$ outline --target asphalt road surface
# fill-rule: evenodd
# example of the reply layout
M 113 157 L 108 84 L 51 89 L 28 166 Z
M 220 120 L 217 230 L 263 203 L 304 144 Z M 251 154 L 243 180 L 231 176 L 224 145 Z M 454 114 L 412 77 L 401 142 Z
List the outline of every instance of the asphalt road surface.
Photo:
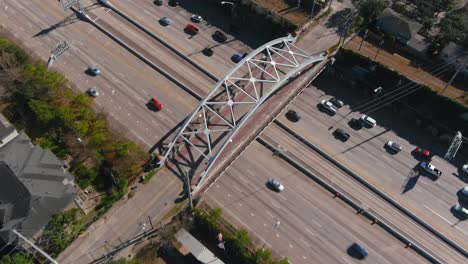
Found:
M 206 198 L 211 206 L 222 208 L 224 216 L 237 226 L 248 230 L 258 246 L 272 247 L 279 256 L 286 256 L 293 264 L 308 263 L 427 263 L 427 261 L 382 229 L 359 215 L 350 207 L 338 199 L 334 199 L 333 195 L 276 156 L 263 146 L 255 141 L 249 148 L 229 169 L 225 174 L 216 181 L 206 193 Z M 366 248 L 369 252 L 369 257 L 363 261 L 357 261 L 346 253 L 349 246 L 355 241 Z M 265 185 L 270 178 L 276 178 L 284 185 L 285 190 L 279 194 Z M 279 227 L 275 228 L 277 221 L 281 222 Z
M 436 155 L 431 163 L 443 171 L 443 175 L 436 182 L 415 171 L 418 161 L 410 154 L 417 144 L 438 154 L 436 146 L 421 133 L 408 122 L 389 110 L 382 110 L 369 114 L 377 120 L 377 126 L 371 129 L 352 130 L 347 123 L 351 117 L 359 118 L 361 113 L 354 113 L 342 120 L 342 116 L 349 112 L 348 106 L 343 107 L 336 116 L 331 117 L 326 113 L 320 111 L 317 107 L 321 100 L 331 98 L 324 90 L 337 96 L 345 102 L 354 105 L 358 102 L 362 102 L 363 98 L 357 98 L 340 82 L 323 78 L 315 85 L 319 88 L 312 87 L 305 90 L 288 108 L 298 110 L 303 117 L 299 123 L 290 123 L 283 115 L 278 119 L 287 124 L 300 135 L 322 149 L 378 188 L 389 195 L 401 204 L 466 249 L 468 238 L 468 222 L 458 218 L 449 209 L 458 202 L 457 192 L 465 185 L 456 175 L 456 167 Z M 394 156 L 383 147 L 388 140 L 395 141 L 403 147 L 402 151 Z M 332 132 L 337 128 L 345 129 L 351 136 L 347 142 L 343 143 L 333 137 Z

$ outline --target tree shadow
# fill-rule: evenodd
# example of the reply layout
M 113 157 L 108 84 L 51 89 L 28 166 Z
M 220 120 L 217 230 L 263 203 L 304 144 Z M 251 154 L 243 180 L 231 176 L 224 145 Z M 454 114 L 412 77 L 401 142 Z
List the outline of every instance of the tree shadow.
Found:
M 333 14 L 328 20 L 325 25 L 326 27 L 331 28 L 336 28 L 336 33 L 340 34 L 338 35 L 343 35 L 347 30 L 350 24 L 350 17 L 352 13 L 353 12 L 351 8 L 346 8 L 344 9 L 339 11 Z

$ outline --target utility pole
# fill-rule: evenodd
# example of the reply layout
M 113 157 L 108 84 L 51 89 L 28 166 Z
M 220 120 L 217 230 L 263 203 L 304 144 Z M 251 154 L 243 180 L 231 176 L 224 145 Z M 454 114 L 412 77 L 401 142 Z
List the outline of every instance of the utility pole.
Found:
M 315 0 L 313 0 L 313 3 L 311 13 L 311 17 L 313 17 L 315 8 Z
M 384 40 L 381 40 L 376 54 L 374 58 L 374 61 L 376 59 L 384 43 Z
M 25 237 L 14 229 L 11 231 L 16 234 L 19 238 L 23 240 L 29 245 L 32 247 L 47 259 L 52 263 L 54 264 L 58 264 L 58 262 L 56 261 L 45 252 L 35 245 L 34 243 L 30 241 Z
M 458 68 L 455 73 L 454 73 L 449 81 L 446 85 L 441 93 L 443 95 L 444 93 L 451 84 L 458 74 L 465 66 L 466 61 L 462 63 Z M 468 61 L 468 58 L 467 59 Z
M 365 33 L 364 33 L 362 38 L 361 41 L 358 51 L 360 51 L 361 48 L 364 41 L 367 37 L 368 30 L 366 29 Z

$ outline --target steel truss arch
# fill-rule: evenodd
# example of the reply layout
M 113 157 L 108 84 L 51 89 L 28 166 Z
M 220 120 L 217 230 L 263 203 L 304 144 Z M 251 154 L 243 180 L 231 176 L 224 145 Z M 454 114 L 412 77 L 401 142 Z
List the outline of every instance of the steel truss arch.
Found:
M 199 186 L 223 151 L 237 133 L 255 112 L 259 106 L 291 78 L 297 76 L 302 70 L 315 63 L 325 60 L 327 56 L 326 52 L 316 55 L 311 55 L 294 45 L 295 37 L 284 37 L 266 43 L 252 52 L 236 65 L 225 77 L 217 83 L 186 120 L 174 138 L 168 146 L 162 158 L 157 164 L 162 165 L 169 159 L 175 159 L 177 155 L 188 163 L 199 165 L 204 163 L 205 168 L 202 172 L 201 176 L 196 185 Z M 188 157 L 183 157 L 186 153 Z

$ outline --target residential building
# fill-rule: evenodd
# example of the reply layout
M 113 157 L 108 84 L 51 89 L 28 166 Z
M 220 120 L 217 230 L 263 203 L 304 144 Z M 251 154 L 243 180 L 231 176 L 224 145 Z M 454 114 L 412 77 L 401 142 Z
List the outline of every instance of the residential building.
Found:
M 417 33 L 422 27 L 422 25 L 398 13 L 390 8 L 385 8 L 382 12 L 377 18 L 377 26 L 383 31 L 394 36 L 396 40 L 406 45 L 411 39 L 415 37 Z

